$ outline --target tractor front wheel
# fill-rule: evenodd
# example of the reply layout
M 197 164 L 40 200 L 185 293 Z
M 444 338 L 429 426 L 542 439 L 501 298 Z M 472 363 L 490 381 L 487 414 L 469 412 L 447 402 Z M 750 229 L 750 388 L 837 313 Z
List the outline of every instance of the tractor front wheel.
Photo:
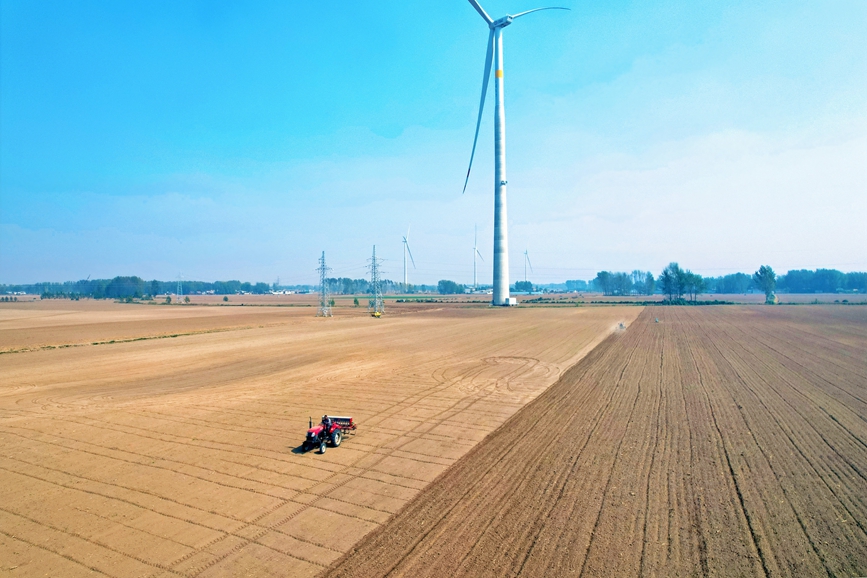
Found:
M 319 452 L 320 454 L 324 454 L 326 452 L 327 444 L 325 440 L 326 439 L 322 439 L 319 446 Z
M 332 436 L 332 445 L 337 448 L 340 444 L 342 440 L 342 436 L 340 431 L 336 431 Z

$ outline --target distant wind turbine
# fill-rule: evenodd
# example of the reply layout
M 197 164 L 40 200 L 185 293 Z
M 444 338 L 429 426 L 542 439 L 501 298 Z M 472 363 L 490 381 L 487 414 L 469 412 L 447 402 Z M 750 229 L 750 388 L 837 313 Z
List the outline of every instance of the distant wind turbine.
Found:
M 474 225 L 474 236 L 473 259 L 473 286 L 475 290 L 477 287 L 476 264 L 476 255 L 484 262 L 483 258 L 477 247 L 477 229 Z
M 532 272 L 533 272 L 532 264 L 531 264 L 527 250 L 525 250 L 524 254 L 525 258 L 524 269 L 524 278 L 525 284 L 527 281 L 527 266 L 529 265 L 531 273 Z
M 562 7 L 550 7 L 533 9 L 513 15 L 509 15 L 493 20 L 480 5 L 477 0 L 468 0 L 489 27 L 489 33 L 480 104 L 474 141 L 468 170 L 463 191 L 466 190 L 476 147 L 488 83 L 490 78 L 492 62 L 495 70 L 495 121 L 494 125 L 495 167 L 494 259 L 493 270 L 493 305 L 509 305 L 508 241 L 507 222 L 505 140 L 503 58 L 502 29 L 511 24 L 513 20 L 530 13 L 543 10 L 556 9 L 569 10 Z
M 408 239 L 410 232 L 409 226 L 407 233 L 403 238 L 404 251 L 403 260 L 403 265 L 404 277 L 403 281 L 404 287 L 404 291 L 408 290 L 407 263 L 407 254 L 409 254 L 410 259 L 412 263 L 414 270 L 416 267 L 408 243 Z

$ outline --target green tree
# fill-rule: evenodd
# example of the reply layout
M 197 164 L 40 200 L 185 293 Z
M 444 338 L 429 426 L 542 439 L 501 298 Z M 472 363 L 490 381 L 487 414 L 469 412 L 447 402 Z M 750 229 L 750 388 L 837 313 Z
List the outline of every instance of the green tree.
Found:
M 528 281 L 519 281 L 515 283 L 514 288 L 516 292 L 522 292 L 531 293 L 533 290 L 533 284 Z
M 630 274 L 621 272 L 613 274 L 612 278 L 613 282 L 613 291 L 615 295 L 629 295 L 633 287 L 632 279 Z
M 643 292 L 646 295 L 653 295 L 655 288 L 655 281 L 654 277 L 651 272 L 647 271 L 645 275 L 642 286 Z
M 145 287 L 145 283 L 140 277 L 119 277 L 112 278 L 105 290 L 105 296 L 109 298 L 123 299 L 129 297 L 141 298 L 146 291 Z
M 223 299 L 224 302 L 228 302 L 229 300 L 228 296 L 224 296 Z
M 165 303 L 167 304 L 171 304 L 172 302 L 171 296 L 167 295 L 165 299 Z
M 190 303 L 190 299 L 189 296 L 185 296 L 184 299 L 184 303 Z
M 853 272 L 846 274 L 846 289 L 853 291 L 867 292 L 867 273 L 863 272 Z
M 437 286 L 439 294 L 458 294 L 464 292 L 464 286 L 453 281 L 449 280 L 440 280 Z
M 603 295 L 611 295 L 613 291 L 613 285 L 612 274 L 607 271 L 600 271 L 592 282 L 595 288 L 603 293 Z
M 660 275 L 659 280 L 663 292 L 670 301 L 681 298 L 684 292 L 684 287 L 686 283 L 686 272 L 679 267 L 678 263 L 672 262 L 664 269 Z
M 773 302 L 772 296 L 776 287 L 776 276 L 773 270 L 770 266 L 762 265 L 759 270 L 754 273 L 753 280 L 758 287 L 766 294 L 766 302 Z
M 357 297 L 355 297 L 353 301 L 354 306 L 357 307 L 359 306 L 359 301 Z
M 697 300 L 697 295 L 705 291 L 707 287 L 707 284 L 701 275 L 699 275 L 687 270 L 684 275 L 684 291 L 690 295 L 693 302 Z

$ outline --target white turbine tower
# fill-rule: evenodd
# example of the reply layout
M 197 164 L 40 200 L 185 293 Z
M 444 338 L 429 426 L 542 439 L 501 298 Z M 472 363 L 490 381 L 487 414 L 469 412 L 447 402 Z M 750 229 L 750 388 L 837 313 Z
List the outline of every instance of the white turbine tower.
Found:
M 527 14 L 543 10 L 556 9 L 568 10 L 568 8 L 556 7 L 539 8 L 504 17 L 494 20 L 488 15 L 476 0 L 468 0 L 485 21 L 490 30 L 488 40 L 479 111 L 473 147 L 464 189 L 466 190 L 474 155 L 493 61 L 495 72 L 495 111 L 494 115 L 495 173 L 494 177 L 495 191 L 493 289 L 493 305 L 509 305 L 508 241 L 507 224 L 505 142 L 504 89 L 502 30 L 516 19 Z
M 407 264 L 407 254 L 409 254 L 410 259 L 412 263 L 414 270 L 416 267 L 409 246 L 408 242 L 408 238 L 410 233 L 410 228 L 408 228 L 407 234 L 403 238 L 404 251 L 403 258 L 403 268 L 404 276 L 403 280 L 404 288 L 405 293 L 408 289 Z
M 476 255 L 484 262 L 483 258 L 477 247 L 477 231 L 474 225 L 474 236 L 473 259 L 473 288 L 476 289 L 477 287 L 476 262 Z
M 533 272 L 532 264 L 531 264 L 528 253 L 528 250 L 525 250 L 524 254 L 525 258 L 524 269 L 524 281 L 526 284 L 527 280 L 527 266 L 529 265 L 531 273 L 532 272 Z

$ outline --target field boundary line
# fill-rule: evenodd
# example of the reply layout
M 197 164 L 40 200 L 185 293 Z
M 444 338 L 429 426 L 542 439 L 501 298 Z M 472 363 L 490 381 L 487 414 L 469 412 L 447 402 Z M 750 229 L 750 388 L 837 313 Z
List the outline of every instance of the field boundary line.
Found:
M 227 328 L 219 328 L 207 330 L 200 330 L 170 334 L 161 334 L 129 338 L 125 338 L 88 342 L 57 344 L 49 344 L 38 346 L 6 349 L 0 350 L 0 355 L 7 354 L 35 352 L 36 351 L 50 350 L 107 345 L 175 338 L 197 335 L 247 330 L 265 327 L 260 325 L 249 325 Z

